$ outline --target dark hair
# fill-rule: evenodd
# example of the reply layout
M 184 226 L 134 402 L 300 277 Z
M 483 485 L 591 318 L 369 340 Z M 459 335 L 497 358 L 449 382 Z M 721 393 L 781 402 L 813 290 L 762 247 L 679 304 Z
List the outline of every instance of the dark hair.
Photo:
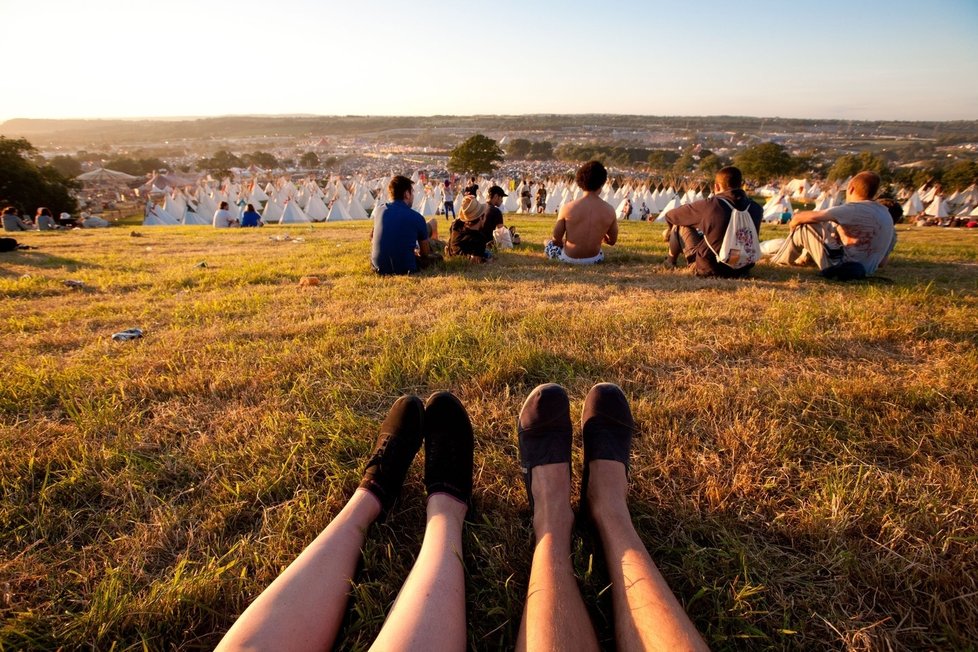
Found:
M 726 166 L 717 171 L 715 178 L 715 182 L 723 191 L 743 188 L 743 179 L 742 172 L 736 166 Z
M 220 204 L 219 209 L 225 210 L 229 208 L 229 205 L 227 201 L 222 201 Z
M 576 182 L 579 187 L 586 191 L 594 192 L 600 189 L 604 185 L 607 180 L 607 171 L 601 162 L 597 161 L 590 161 L 581 166 L 576 173 Z
M 2 214 L 12 214 L 16 213 L 16 209 L 12 206 L 8 205 L 9 206 L 4 207 L 2 211 Z
M 246 210 L 249 211 L 254 212 L 254 210 L 255 210 L 253 205 L 249 203 L 249 204 L 246 205 Z
M 412 191 L 414 182 L 410 179 L 402 175 L 396 175 L 391 180 L 388 187 L 389 194 L 392 200 L 396 201 L 400 201 L 404 200 L 406 193 Z
M 51 212 L 50 211 L 47 207 L 39 207 L 37 210 L 37 216 L 52 216 Z
M 892 219 L 894 224 L 902 223 L 904 213 L 903 209 L 897 201 L 891 198 L 881 198 L 876 201 L 887 209 Z
M 874 198 L 879 189 L 881 183 L 881 179 L 877 173 L 870 171 L 862 171 L 853 177 L 850 183 L 853 185 L 855 194 L 865 200 L 870 200 Z

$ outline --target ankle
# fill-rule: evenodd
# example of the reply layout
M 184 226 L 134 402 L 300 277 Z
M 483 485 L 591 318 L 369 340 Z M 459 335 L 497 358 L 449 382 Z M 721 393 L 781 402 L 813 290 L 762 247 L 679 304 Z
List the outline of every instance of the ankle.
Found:
M 589 515 L 596 523 L 630 517 L 627 505 L 627 477 L 623 464 L 609 460 L 592 460 L 589 466 L 589 478 L 587 490 L 587 500 Z

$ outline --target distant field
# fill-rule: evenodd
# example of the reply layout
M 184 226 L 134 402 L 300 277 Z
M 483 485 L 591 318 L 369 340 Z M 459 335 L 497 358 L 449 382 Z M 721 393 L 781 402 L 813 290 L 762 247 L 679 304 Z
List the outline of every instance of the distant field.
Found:
M 195 649 L 212 647 L 238 614 L 326 524 L 353 491 L 381 420 L 397 395 L 451 389 L 466 403 L 476 430 L 477 524 L 467 526 L 465 541 L 470 647 L 476 650 L 512 649 L 524 600 L 532 548 L 526 499 L 516 461 L 515 419 L 523 398 L 539 382 L 556 381 L 568 386 L 576 412 L 592 383 L 611 380 L 626 389 L 641 431 L 634 450 L 630 502 L 639 533 L 701 632 L 714 649 L 974 649 L 978 625 L 978 232 L 901 227 L 896 255 L 881 280 L 845 285 L 823 282 L 811 271 L 760 266 L 746 282 L 706 280 L 656 268 L 664 253 L 660 225 L 627 222 L 605 265 L 580 270 L 548 263 L 538 255 L 552 219 L 512 217 L 527 245 L 484 267 L 451 260 L 443 269 L 411 278 L 378 278 L 368 269 L 368 223 L 248 230 L 122 227 L 100 231 L 25 234 L 20 240 L 38 249 L 0 256 L 0 649 Z M 420 547 L 424 519 L 421 465 L 415 463 L 399 511 L 370 531 L 341 649 L 366 650 Z M 582 531 L 574 558 L 603 642 L 612 640 L 607 574 L 590 536 Z M 136 325 L 147 332 L 142 340 L 116 344 L 110 334 Z M 298 287 L 300 275 L 323 278 L 320 287 Z M 67 288 L 67 279 L 84 281 L 88 289 Z M 283 233 L 304 241 L 270 241 Z M 762 238 L 785 232 L 764 226 Z

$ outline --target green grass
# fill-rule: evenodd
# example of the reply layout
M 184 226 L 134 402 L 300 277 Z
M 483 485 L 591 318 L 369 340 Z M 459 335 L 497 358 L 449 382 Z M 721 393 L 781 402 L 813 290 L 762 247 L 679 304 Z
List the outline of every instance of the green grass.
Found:
M 451 260 L 443 269 L 411 278 L 379 278 L 368 270 L 368 223 L 218 232 L 205 228 L 118 228 L 105 231 L 27 234 L 19 238 L 37 250 L 0 255 L 0 335 L 5 343 L 0 370 L 0 648 L 193 649 L 212 647 L 237 615 L 324 527 L 354 489 L 381 420 L 397 395 L 451 389 L 465 402 L 475 426 L 478 521 L 465 532 L 470 645 L 474 649 L 512 649 L 525 596 L 532 542 L 525 497 L 516 463 L 515 418 L 524 396 L 539 382 L 556 381 L 568 387 L 577 411 L 588 388 L 597 381 L 616 381 L 628 394 L 641 429 L 634 450 L 630 503 L 640 535 L 699 629 L 714 649 L 973 649 L 978 636 L 978 317 L 978 233 L 901 226 L 895 258 L 876 281 L 844 285 L 822 281 L 811 271 L 760 266 L 749 281 L 706 280 L 654 267 L 662 258 L 661 225 L 627 222 L 605 265 L 580 270 L 546 262 L 538 255 L 552 219 L 514 217 L 527 245 L 484 267 Z M 384 525 L 371 529 L 345 627 L 343 650 L 368 647 L 419 549 L 423 528 L 423 483 L 416 463 L 401 506 Z M 602 641 L 611 642 L 611 604 L 600 553 L 586 534 L 576 542 L 576 562 Z M 113 343 L 110 334 L 135 325 L 147 332 L 139 342 Z M 312 274 L 324 280 L 320 287 L 298 287 L 299 277 Z M 268 237 L 284 232 L 305 242 L 274 242 Z M 65 279 L 85 281 L 85 291 L 64 286 Z M 762 238 L 786 232 L 765 226 Z

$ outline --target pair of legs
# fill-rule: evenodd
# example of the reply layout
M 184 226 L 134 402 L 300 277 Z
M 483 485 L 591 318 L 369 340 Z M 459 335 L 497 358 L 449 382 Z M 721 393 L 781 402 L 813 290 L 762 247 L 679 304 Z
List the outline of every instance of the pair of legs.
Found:
M 454 207 L 454 202 L 445 200 L 444 205 L 444 209 L 445 219 L 448 220 L 449 218 L 449 213 L 451 213 L 451 220 L 456 218 Z
M 329 525 L 241 615 L 218 646 L 217 650 L 331 650 L 343 620 L 353 578 L 369 526 L 392 507 L 423 438 L 425 449 L 425 481 L 428 492 L 426 528 L 421 550 L 372 648 L 383 650 L 465 650 L 466 631 L 462 553 L 462 525 L 472 489 L 472 428 L 465 410 L 453 395 L 443 392 L 432 395 L 425 405 L 416 397 L 403 397 L 396 402 L 386 418 L 359 488 Z
M 827 240 L 835 239 L 834 228 L 829 223 L 816 223 L 814 224 L 803 224 L 792 228 L 780 250 L 773 255 L 772 263 L 780 265 L 787 265 L 804 264 L 813 262 L 821 271 L 842 261 L 843 253 L 841 246 L 833 248 L 828 245 Z
M 704 247 L 703 236 L 700 232 L 690 226 L 678 226 L 672 225 L 668 230 L 666 237 L 669 247 L 669 252 L 666 262 L 666 266 L 674 266 L 681 255 L 685 254 L 686 261 L 691 264 L 695 261 L 697 253 Z
M 580 508 L 585 511 L 599 534 L 611 577 L 616 641 L 618 650 L 703 650 L 707 647 L 663 578 L 633 526 L 627 504 L 627 467 L 634 424 L 625 395 L 617 386 L 605 383 L 594 386 L 586 398 L 582 416 L 585 466 Z M 533 527 L 536 540 L 525 608 L 517 643 L 517 650 L 598 650 L 597 638 L 574 575 L 571 560 L 571 535 L 574 516 L 570 503 L 572 430 L 567 393 L 557 384 L 538 386 L 525 401 L 518 423 L 521 463 L 533 511 Z

